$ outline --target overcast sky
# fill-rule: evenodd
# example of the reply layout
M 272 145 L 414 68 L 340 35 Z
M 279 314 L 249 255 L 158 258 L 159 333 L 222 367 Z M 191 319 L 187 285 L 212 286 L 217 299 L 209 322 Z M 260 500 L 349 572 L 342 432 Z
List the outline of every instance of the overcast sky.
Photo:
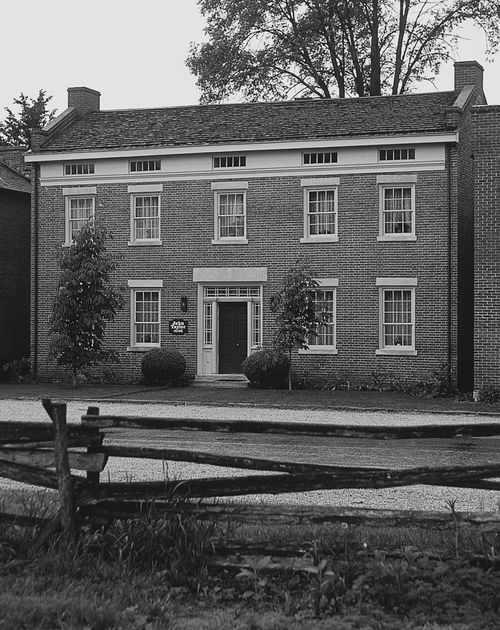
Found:
M 0 13 L 2 22 L 2 70 L 0 74 L 0 119 L 4 118 L 4 106 L 12 107 L 12 99 L 22 93 L 34 98 L 41 87 L 53 98 L 50 104 L 60 112 L 67 106 L 67 88 L 71 86 L 86 86 L 101 91 L 101 108 L 115 109 L 195 104 L 200 97 L 194 79 L 185 65 L 190 43 L 203 40 L 203 22 L 195 0 L 85 0 L 84 4 L 68 0 L 2 0 Z M 477 59 L 485 68 L 485 91 L 489 104 L 500 104 L 500 54 L 496 55 L 494 63 L 487 63 L 483 53 L 484 43 L 480 33 L 470 32 L 457 53 L 457 60 Z M 451 64 L 444 67 L 435 85 L 437 89 L 448 90 L 453 88 L 453 70 Z M 431 91 L 435 88 L 430 83 L 422 83 L 418 91 Z

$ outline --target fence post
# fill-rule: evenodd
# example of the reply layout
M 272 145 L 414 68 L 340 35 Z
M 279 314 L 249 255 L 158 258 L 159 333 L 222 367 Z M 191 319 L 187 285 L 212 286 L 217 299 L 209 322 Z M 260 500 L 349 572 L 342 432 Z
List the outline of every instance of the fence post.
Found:
M 90 485 L 95 485 L 99 484 L 100 480 L 100 473 L 98 472 L 87 471 L 86 475 L 87 483 Z M 99 407 L 89 406 L 87 409 L 87 415 L 99 416 Z M 92 447 L 88 447 L 86 452 L 92 452 Z
M 60 515 L 63 532 L 68 535 L 75 531 L 75 519 L 74 498 L 72 486 L 71 474 L 68 457 L 68 436 L 66 416 L 67 408 L 66 403 L 58 402 L 53 402 L 48 399 L 43 399 L 42 404 L 49 415 L 54 425 L 54 449 L 56 469 L 58 484 L 60 507 Z

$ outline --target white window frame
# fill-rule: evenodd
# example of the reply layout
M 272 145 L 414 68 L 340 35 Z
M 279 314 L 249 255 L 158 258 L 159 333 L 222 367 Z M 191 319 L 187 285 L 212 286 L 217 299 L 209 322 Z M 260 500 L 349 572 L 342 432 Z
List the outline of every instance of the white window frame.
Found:
M 95 193 L 78 193 L 76 194 L 70 194 L 65 196 L 65 238 L 64 245 L 67 246 L 74 244 L 74 238 L 72 226 L 71 211 L 72 200 L 91 200 L 91 206 L 90 215 L 86 222 L 94 223 L 95 219 Z
M 129 160 L 129 172 L 134 174 L 139 173 L 156 172 L 161 171 L 161 159 L 151 158 L 153 159 L 145 158 L 143 159 Z
M 417 241 L 416 228 L 416 183 L 417 179 L 416 175 L 380 175 L 376 178 L 379 190 L 379 233 L 376 241 L 383 242 Z M 395 233 L 385 232 L 385 191 L 392 189 L 403 189 L 408 187 L 411 191 L 411 231 L 404 233 Z
M 69 162 L 64 164 L 63 171 L 64 176 L 69 177 L 77 177 L 93 175 L 95 174 L 95 162 Z
M 415 146 L 401 146 L 403 145 L 398 146 L 378 147 L 378 161 L 383 163 L 402 162 L 415 161 L 416 157 L 416 153 Z M 382 151 L 388 152 L 389 151 L 393 151 L 393 157 L 391 158 L 386 157 L 382 158 Z M 407 157 L 402 157 L 401 152 L 406 150 L 407 154 Z M 399 152 L 399 157 L 396 157 L 396 152 L 400 151 Z
M 247 156 L 244 154 L 221 154 L 217 155 L 213 155 L 212 164 L 213 169 L 221 169 L 225 170 L 230 169 L 237 169 L 246 168 L 247 164 L 246 165 Z
M 130 238 L 129 245 L 162 245 L 161 234 L 161 196 L 159 193 L 151 192 L 139 192 L 131 195 L 130 208 Z M 156 198 L 158 203 L 157 208 L 158 208 L 157 223 L 158 223 L 157 236 L 150 238 L 137 238 L 136 234 L 137 232 L 137 227 L 136 206 L 138 198 Z
M 338 190 L 340 183 L 340 178 L 322 178 L 302 179 L 301 184 L 303 191 L 303 236 L 300 240 L 301 243 L 325 243 L 338 242 Z M 310 227 L 309 196 L 311 192 L 327 191 L 330 190 L 334 191 L 334 210 L 335 234 L 323 234 L 315 235 L 310 233 Z
M 299 350 L 299 354 L 314 354 L 335 355 L 338 353 L 337 346 L 337 298 L 338 278 L 315 278 L 318 285 L 314 290 L 315 294 L 318 291 L 333 291 L 333 324 L 334 332 L 332 345 L 309 344 L 309 348 Z
M 162 310 L 162 296 L 163 280 L 129 280 L 128 285 L 130 292 L 130 346 L 126 349 L 129 351 L 146 351 L 152 348 L 161 347 L 161 336 L 162 332 L 161 328 Z M 158 342 L 147 343 L 141 342 L 137 342 L 137 333 L 136 308 L 137 304 L 136 299 L 137 294 L 142 292 L 150 292 L 158 294 Z
M 247 194 L 248 182 L 234 181 L 236 182 L 212 182 L 212 188 L 214 195 L 214 237 L 212 244 L 248 244 L 247 231 Z M 230 195 L 233 194 L 241 194 L 243 197 L 243 236 L 227 236 L 225 237 L 220 235 L 220 223 L 219 204 L 221 195 Z
M 415 307 L 416 297 L 417 278 L 377 278 L 376 282 L 379 292 L 379 347 L 376 351 L 376 355 L 399 356 L 416 356 L 417 352 L 415 342 L 415 331 L 416 323 L 415 319 L 416 309 Z M 384 318 L 385 312 L 385 299 L 386 291 L 395 291 L 409 291 L 411 295 L 411 322 L 410 320 L 412 344 L 408 345 L 385 345 L 385 326 L 391 324 L 386 322 Z

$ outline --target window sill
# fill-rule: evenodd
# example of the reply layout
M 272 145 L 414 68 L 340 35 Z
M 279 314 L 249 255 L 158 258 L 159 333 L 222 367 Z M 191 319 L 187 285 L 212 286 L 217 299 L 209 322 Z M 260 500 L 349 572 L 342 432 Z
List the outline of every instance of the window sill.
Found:
M 146 346 L 128 346 L 126 349 L 127 352 L 133 352 L 142 353 L 147 352 L 152 349 L 161 347 L 159 343 L 154 345 Z
M 339 240 L 338 236 L 334 235 L 331 236 L 306 237 L 304 237 L 300 238 L 300 243 L 325 243 L 338 242 Z
M 162 240 L 158 239 L 152 239 L 148 240 L 129 241 L 126 245 L 133 247 L 137 246 L 141 247 L 146 246 L 161 246 L 162 244 Z
M 413 242 L 417 241 L 416 235 L 380 235 L 376 237 L 378 242 Z
M 336 348 L 334 348 L 323 346 L 325 347 L 320 347 L 310 348 L 306 350 L 304 349 L 299 349 L 298 353 L 302 355 L 336 355 L 338 352 Z
M 385 348 L 383 349 L 377 349 L 375 352 L 376 355 L 387 356 L 417 356 L 417 351 L 413 349 L 393 349 Z
M 246 238 L 234 238 L 232 239 L 212 239 L 211 244 L 214 245 L 222 245 L 243 244 L 248 244 L 248 239 Z

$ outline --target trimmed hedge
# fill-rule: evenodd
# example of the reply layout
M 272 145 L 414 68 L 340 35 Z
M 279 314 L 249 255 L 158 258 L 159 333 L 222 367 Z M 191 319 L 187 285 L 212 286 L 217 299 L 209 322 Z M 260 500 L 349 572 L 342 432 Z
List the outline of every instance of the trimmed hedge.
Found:
M 252 386 L 260 388 L 279 388 L 284 386 L 289 370 L 290 365 L 288 356 L 283 352 L 275 350 L 264 349 L 253 353 L 247 357 L 243 363 L 243 371 Z
M 141 363 L 141 370 L 146 383 L 154 385 L 165 385 L 179 380 L 183 375 L 186 369 L 186 361 L 183 355 L 177 350 L 164 348 L 155 348 L 146 353 L 143 357 Z

